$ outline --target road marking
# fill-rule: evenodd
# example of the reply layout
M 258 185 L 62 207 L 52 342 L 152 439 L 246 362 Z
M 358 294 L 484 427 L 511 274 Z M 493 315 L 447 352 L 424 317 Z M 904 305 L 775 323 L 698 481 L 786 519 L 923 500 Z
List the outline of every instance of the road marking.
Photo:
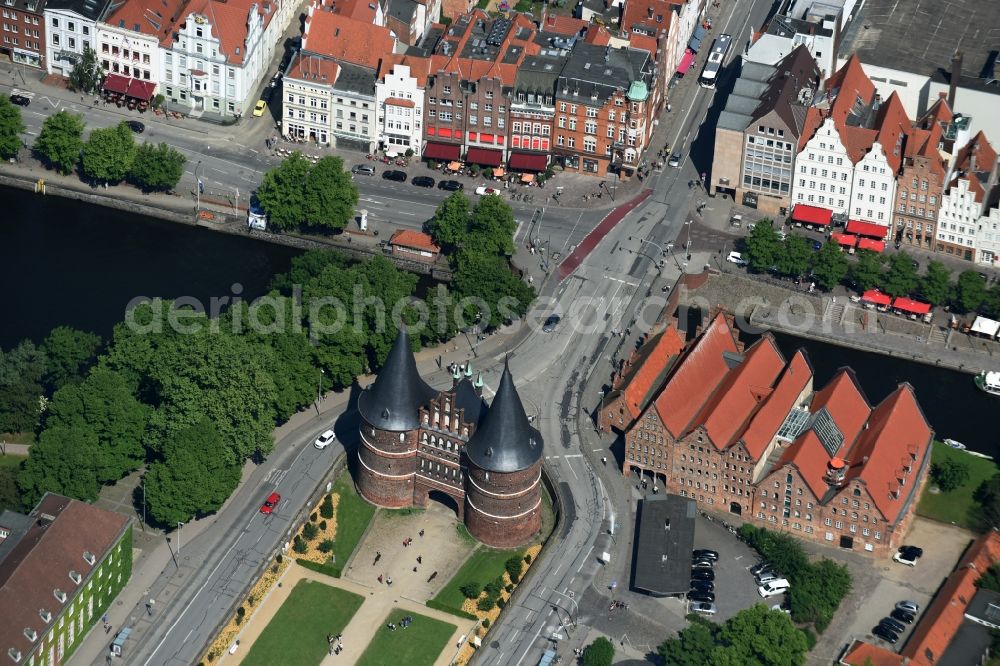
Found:
M 592 451 L 596 452 L 605 450 L 602 448 L 594 448 L 596 449 L 592 449 Z
M 579 480 L 579 477 L 575 471 L 575 470 L 571 464 L 567 460 L 567 465 L 576 479 Z
M 582 458 L 584 454 L 566 454 L 564 457 L 568 459 L 569 458 Z
M 523 226 L 524 222 L 522 219 L 518 224 L 514 237 L 514 243 L 516 247 L 518 241 L 518 237 Z
M 19 95 L 29 99 L 34 99 L 36 93 L 31 91 L 27 91 L 21 90 L 17 88 L 13 88 L 10 95 Z
M 585 564 L 589 561 L 591 553 L 593 553 L 596 547 L 597 546 L 592 546 L 590 550 L 588 551 L 587 555 L 581 563 L 576 572 L 579 573 Z
M 185 637 L 182 642 L 186 642 L 193 632 L 193 628 L 192 630 L 188 632 L 188 633 Z
M 416 213 L 404 211 L 395 211 L 399 214 L 412 216 L 416 216 L 418 214 Z

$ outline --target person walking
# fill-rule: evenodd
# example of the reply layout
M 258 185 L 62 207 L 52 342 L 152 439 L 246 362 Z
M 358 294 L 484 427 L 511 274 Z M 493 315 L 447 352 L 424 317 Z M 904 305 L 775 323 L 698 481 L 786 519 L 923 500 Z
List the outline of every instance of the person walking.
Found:
M 419 537 L 421 537 L 421 539 L 424 535 L 425 531 L 426 530 L 422 529 L 418 532 Z
M 392 578 L 387 576 L 386 581 L 387 586 L 391 587 L 392 583 Z
M 383 582 L 383 576 L 384 575 L 380 574 L 377 579 L 380 584 Z

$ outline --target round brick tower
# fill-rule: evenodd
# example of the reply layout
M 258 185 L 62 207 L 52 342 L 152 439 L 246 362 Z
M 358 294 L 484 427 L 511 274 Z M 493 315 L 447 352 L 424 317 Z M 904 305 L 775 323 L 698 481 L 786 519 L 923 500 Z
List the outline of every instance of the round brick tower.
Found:
M 359 463 L 356 484 L 359 493 L 371 503 L 388 508 L 399 508 L 412 506 L 418 441 L 419 407 L 429 402 L 436 392 L 422 380 L 417 371 L 406 329 L 401 327 L 385 363 L 374 382 L 358 396 L 358 408 L 360 419 Z
M 513 382 L 509 369 L 506 365 L 494 400 L 465 448 L 468 465 L 466 489 L 465 523 L 472 535 L 489 546 L 500 548 L 517 547 L 529 541 L 541 528 L 541 472 L 543 441 L 540 433 L 531 426 Z

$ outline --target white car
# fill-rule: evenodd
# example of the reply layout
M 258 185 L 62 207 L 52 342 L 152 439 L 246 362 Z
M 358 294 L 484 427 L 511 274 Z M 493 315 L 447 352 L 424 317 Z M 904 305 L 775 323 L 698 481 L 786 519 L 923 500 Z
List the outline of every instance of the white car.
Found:
M 918 559 L 922 556 L 923 550 L 920 548 L 912 546 L 902 546 L 893 557 L 893 560 L 897 562 L 908 566 L 915 567 Z
M 322 433 L 315 441 L 314 446 L 318 449 L 323 450 L 336 440 L 336 436 L 333 430 L 331 429 Z
M 727 261 L 738 265 L 739 266 L 745 266 L 749 263 L 747 260 L 743 259 L 741 253 L 735 251 L 731 251 L 727 257 Z
M 758 592 L 762 598 L 768 598 L 782 594 L 790 588 L 789 582 L 785 579 L 778 579 L 765 583 L 758 587 Z
M 491 187 L 485 185 L 481 185 L 475 189 L 475 194 L 480 196 L 489 195 L 496 195 L 500 194 L 500 191 Z

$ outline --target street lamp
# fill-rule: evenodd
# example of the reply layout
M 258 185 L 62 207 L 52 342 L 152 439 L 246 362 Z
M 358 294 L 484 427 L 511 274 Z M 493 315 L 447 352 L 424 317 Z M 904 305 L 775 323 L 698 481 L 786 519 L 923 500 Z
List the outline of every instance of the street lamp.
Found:
M 657 266 L 658 270 L 662 271 L 663 264 L 667 251 L 656 242 L 646 239 L 638 239 L 640 244 L 645 243 L 652 245 L 657 248 L 660 254 L 660 258 L 657 262 Z M 672 254 L 672 245 L 668 245 L 668 248 L 671 249 L 671 256 Z M 629 236 L 629 240 L 632 241 L 633 237 Z M 680 271 L 680 266 L 678 262 L 678 268 Z M 676 263 L 676 256 L 675 261 Z
M 691 226 L 694 220 L 689 220 L 684 224 L 687 228 L 687 238 L 685 246 L 686 254 L 686 262 L 691 260 L 690 248 L 691 244 Z
M 557 594 L 571 601 L 576 609 L 577 618 L 579 614 L 579 609 L 578 604 L 574 598 L 561 592 L 557 590 L 553 589 L 552 591 Z M 577 626 L 576 622 L 573 618 L 572 612 L 570 612 L 570 620 L 574 627 Z
M 181 535 L 180 528 L 186 523 L 182 521 L 177 521 L 177 553 L 179 554 L 181 551 Z
M 322 394 L 322 387 L 323 377 L 326 371 L 321 367 L 318 379 L 317 392 L 317 399 L 316 401 L 317 411 L 319 414 L 319 405 L 321 400 Z
M 203 187 L 202 182 L 198 174 L 202 164 L 200 159 L 197 164 L 195 169 L 196 185 L 196 212 L 200 211 L 200 195 L 202 191 Z

